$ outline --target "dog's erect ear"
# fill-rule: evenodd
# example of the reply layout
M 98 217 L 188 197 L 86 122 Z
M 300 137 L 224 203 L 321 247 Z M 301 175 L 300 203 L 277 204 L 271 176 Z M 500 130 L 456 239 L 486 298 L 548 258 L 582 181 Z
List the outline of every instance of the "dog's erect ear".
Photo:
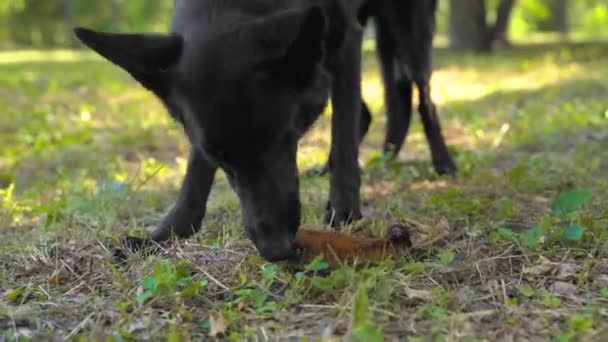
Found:
M 145 87 L 160 96 L 164 96 L 169 88 L 169 76 L 168 69 L 178 61 L 182 53 L 183 41 L 181 37 L 177 36 L 133 34 L 119 34 L 99 32 L 83 28 L 77 28 L 73 30 L 80 41 L 105 58 L 128 72 Z
M 266 58 L 266 64 L 270 71 L 289 80 L 296 81 L 307 81 L 315 67 L 324 59 L 324 42 L 326 26 L 325 15 L 319 7 L 314 6 L 303 9 L 288 10 L 280 12 L 256 22 L 253 31 L 255 35 L 256 47 L 261 50 L 270 53 Z

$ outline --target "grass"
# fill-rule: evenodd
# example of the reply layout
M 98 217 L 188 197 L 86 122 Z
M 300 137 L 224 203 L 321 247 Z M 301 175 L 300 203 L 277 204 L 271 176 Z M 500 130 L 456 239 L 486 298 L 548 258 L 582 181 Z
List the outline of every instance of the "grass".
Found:
M 0 334 L 9 340 L 50 339 L 117 341 L 136 339 L 170 340 L 201 339 L 217 334 L 230 340 L 341 337 L 373 341 L 395 338 L 418 340 L 500 340 L 519 339 L 600 340 L 608 337 L 608 126 L 608 44 L 545 45 L 521 46 L 492 56 L 461 55 L 437 50 L 433 92 L 441 113 L 445 134 L 461 170 L 456 178 L 442 178 L 433 174 L 418 118 L 397 163 L 384 161 L 379 156 L 384 127 L 382 91 L 373 52 L 366 51 L 364 95 L 374 113 L 374 123 L 360 155 L 365 163 L 362 194 L 366 219 L 354 227 L 377 237 L 395 220 L 412 219 L 432 224 L 446 217 L 451 227 L 447 243 L 403 254 L 403 258 L 372 267 L 356 268 L 346 265 L 330 272 L 320 259 L 298 274 L 284 264 L 270 265 L 259 258 L 241 230 L 238 202 L 221 174 L 211 196 L 202 234 L 175 244 L 154 257 L 133 256 L 124 268 L 113 267 L 105 243 L 129 232 L 138 234 L 155 225 L 174 200 L 183 173 L 188 146 L 178 127 L 168 118 L 160 104 L 121 71 L 85 52 L 0 52 L 0 328 Z M 329 142 L 329 116 L 325 114 L 301 143 L 299 163 L 302 170 L 324 162 Z M 304 223 L 318 226 L 328 191 L 327 178 L 307 178 L 301 184 Z

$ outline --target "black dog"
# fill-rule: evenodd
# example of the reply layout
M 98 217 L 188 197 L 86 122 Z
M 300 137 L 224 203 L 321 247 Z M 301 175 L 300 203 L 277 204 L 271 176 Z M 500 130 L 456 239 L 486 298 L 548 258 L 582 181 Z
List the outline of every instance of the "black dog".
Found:
M 184 238 L 199 230 L 205 213 L 205 206 L 217 167 L 224 171 L 240 200 L 246 232 L 264 258 L 270 261 L 288 259 L 294 255 L 294 237 L 300 223 L 300 203 L 296 157 L 298 140 L 317 119 L 331 94 L 333 104 L 330 189 L 326 218 L 337 224 L 360 218 L 360 176 L 357 161 L 361 130 L 361 61 L 362 21 L 368 13 L 383 13 L 378 7 L 367 4 L 365 0 L 177 0 L 171 33 L 167 35 L 115 34 L 97 32 L 80 28 L 75 31 L 80 40 L 112 62 L 123 68 L 164 103 L 171 115 L 182 124 L 192 145 L 187 172 L 176 204 L 147 241 L 162 242 L 174 235 Z M 394 60 L 401 58 L 398 41 L 390 38 L 387 43 L 395 51 L 385 54 Z M 426 115 L 433 118 L 430 138 L 441 137 L 433 110 Z M 397 93 L 405 75 L 398 74 L 398 78 L 387 84 Z M 385 66 L 389 79 L 403 69 Z M 402 0 L 393 0 L 385 2 L 398 9 Z M 146 241 L 130 239 L 131 247 L 136 247 Z M 391 12 L 385 24 L 390 27 L 395 19 Z M 396 107 L 389 112 L 399 115 L 401 109 Z M 384 37 L 394 37 L 391 31 Z

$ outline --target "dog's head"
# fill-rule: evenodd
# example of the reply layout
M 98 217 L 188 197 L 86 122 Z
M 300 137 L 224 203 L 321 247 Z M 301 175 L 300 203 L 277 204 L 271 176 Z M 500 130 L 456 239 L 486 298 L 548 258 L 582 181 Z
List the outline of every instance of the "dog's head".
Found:
M 126 70 L 140 83 L 155 94 L 166 106 L 173 117 L 181 123 L 193 146 L 226 173 L 240 200 L 247 235 L 255 244 L 262 256 L 271 261 L 288 258 L 293 249 L 293 241 L 300 222 L 300 204 L 296 157 L 298 140 L 317 118 L 327 103 L 330 83 L 329 78 L 323 67 L 324 14 L 318 7 L 281 11 L 265 17 L 218 29 L 180 28 L 170 35 L 111 34 L 79 28 L 74 31 L 82 42 L 110 61 Z

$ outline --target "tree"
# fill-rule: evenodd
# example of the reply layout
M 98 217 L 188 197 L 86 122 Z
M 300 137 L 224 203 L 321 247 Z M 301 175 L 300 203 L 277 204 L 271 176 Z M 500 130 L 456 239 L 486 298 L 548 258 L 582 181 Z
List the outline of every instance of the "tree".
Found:
M 505 0 L 500 2 L 497 11 L 497 15 L 495 24 L 492 30 L 492 37 L 491 37 L 494 42 L 500 43 L 504 45 L 509 45 L 508 34 L 508 30 L 509 24 L 513 10 L 513 8 L 516 2 L 515 0 Z
M 568 5 L 567 0 L 548 0 L 548 6 L 551 12 L 550 30 L 564 34 L 568 32 L 569 28 L 568 17 Z
M 486 21 L 486 8 L 484 0 L 450 0 L 450 15 L 449 20 L 450 32 L 450 44 L 451 48 L 459 50 L 467 50 L 486 51 L 490 49 L 488 38 L 488 33 Z
M 450 0 L 450 18 L 449 16 L 450 45 L 452 49 L 461 50 L 472 50 L 482 52 L 490 52 L 495 41 L 504 43 L 508 42 L 507 36 L 508 26 L 513 8 L 517 0 L 501 0 L 498 5 L 496 15 L 496 22 L 492 25 L 488 24 L 487 15 L 487 5 L 485 0 Z

